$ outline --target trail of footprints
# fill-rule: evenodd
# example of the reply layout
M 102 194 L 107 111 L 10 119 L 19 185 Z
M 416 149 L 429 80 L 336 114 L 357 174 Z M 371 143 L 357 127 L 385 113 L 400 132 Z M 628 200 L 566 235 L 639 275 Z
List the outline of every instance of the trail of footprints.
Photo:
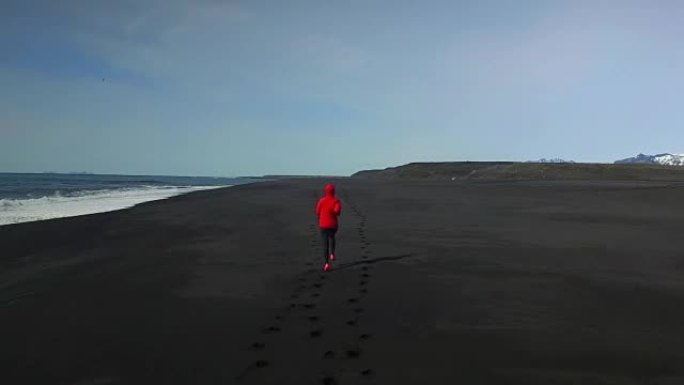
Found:
M 320 261 L 320 243 L 317 224 L 310 224 L 307 229 L 311 235 L 310 248 L 313 256 L 304 262 L 306 270 L 303 276 L 297 277 L 297 285 L 289 297 L 291 301 L 283 311 L 283 315 L 276 315 L 274 323 L 261 328 L 262 337 L 281 332 L 281 325 L 286 316 L 298 311 L 310 311 L 302 318 L 310 324 L 310 330 L 305 339 L 318 339 L 325 338 L 323 326 L 326 322 L 318 315 L 310 312 L 316 309 L 317 303 L 309 300 L 326 300 L 320 296 L 327 279 L 334 279 L 334 269 L 328 273 L 318 272 L 317 265 L 312 261 Z M 345 302 L 339 304 L 339 311 L 348 316 L 345 326 L 359 330 L 361 323 L 361 314 L 365 311 L 361 305 L 363 298 L 368 292 L 368 286 L 371 277 L 369 264 L 362 264 L 359 270 L 358 296 L 348 297 Z M 361 344 L 371 339 L 371 335 L 367 333 L 353 333 L 357 335 L 356 340 L 335 349 L 329 349 L 321 352 L 321 359 L 326 361 L 337 360 L 341 361 L 337 368 L 345 371 L 344 362 L 362 360 L 362 351 Z M 360 241 L 360 261 L 367 260 L 370 246 L 365 234 L 366 216 L 360 210 L 349 198 L 348 194 L 342 193 L 347 208 L 358 220 L 357 230 Z M 254 369 L 258 370 L 269 367 L 271 363 L 264 359 L 257 359 L 241 374 L 236 379 L 241 380 Z M 323 373 L 320 378 L 320 383 L 328 385 L 338 385 L 339 381 L 333 373 Z M 250 350 L 258 352 L 263 352 L 268 348 L 267 343 L 262 340 L 251 343 Z M 372 368 L 364 368 L 357 373 L 360 378 L 372 379 L 375 373 Z M 312 197 L 319 198 L 314 192 Z M 345 255 L 344 258 L 354 257 Z

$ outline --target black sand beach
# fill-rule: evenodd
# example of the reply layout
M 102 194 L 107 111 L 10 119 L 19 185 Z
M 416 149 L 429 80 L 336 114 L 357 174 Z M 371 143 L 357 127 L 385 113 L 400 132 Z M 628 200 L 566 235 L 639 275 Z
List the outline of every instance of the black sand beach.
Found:
M 329 274 L 321 274 L 314 206 L 326 180 L 283 180 L 190 194 L 117 212 L 0 227 L 0 384 L 644 384 L 684 384 L 684 184 L 653 182 L 418 182 L 351 179 L 336 180 L 343 206 L 337 263 Z

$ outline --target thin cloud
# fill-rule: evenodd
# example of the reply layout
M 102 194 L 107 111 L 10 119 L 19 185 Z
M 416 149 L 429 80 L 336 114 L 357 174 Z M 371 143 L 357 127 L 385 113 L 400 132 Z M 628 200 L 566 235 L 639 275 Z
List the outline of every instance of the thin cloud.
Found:
M 328 70 L 336 72 L 351 72 L 363 69 L 370 59 L 370 54 L 359 47 L 346 42 L 342 39 L 337 37 L 316 35 L 312 35 L 294 40 L 290 46 L 290 55 L 294 57 L 301 65 L 308 67 L 310 66 L 322 70 Z

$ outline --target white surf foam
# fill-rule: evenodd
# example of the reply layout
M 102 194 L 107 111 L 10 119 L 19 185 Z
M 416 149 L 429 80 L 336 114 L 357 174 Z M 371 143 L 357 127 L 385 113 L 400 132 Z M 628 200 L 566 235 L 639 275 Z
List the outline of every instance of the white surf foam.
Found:
M 0 199 L 0 225 L 4 225 L 41 220 L 90 214 L 111 211 L 127 208 L 143 202 L 165 199 L 174 196 L 194 191 L 213 189 L 228 186 L 200 186 L 184 187 L 168 186 L 164 187 L 156 186 L 113 190 L 82 191 L 76 196 L 56 196 L 31 199 Z

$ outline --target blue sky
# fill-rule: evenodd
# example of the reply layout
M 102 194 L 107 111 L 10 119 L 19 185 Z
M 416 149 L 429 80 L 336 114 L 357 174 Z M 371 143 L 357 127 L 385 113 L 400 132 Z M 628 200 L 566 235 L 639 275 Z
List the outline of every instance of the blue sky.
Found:
M 403 1 L 357 0 L 335 1 L 62 1 L 3 1 L 0 29 L 0 171 L 85 171 L 106 173 L 208 175 L 226 176 L 283 173 L 347 175 L 359 169 L 388 167 L 413 161 L 472 160 L 522 160 L 555 157 L 591 162 L 609 162 L 639 153 L 684 152 L 684 99 L 684 3 L 677 1 Z

